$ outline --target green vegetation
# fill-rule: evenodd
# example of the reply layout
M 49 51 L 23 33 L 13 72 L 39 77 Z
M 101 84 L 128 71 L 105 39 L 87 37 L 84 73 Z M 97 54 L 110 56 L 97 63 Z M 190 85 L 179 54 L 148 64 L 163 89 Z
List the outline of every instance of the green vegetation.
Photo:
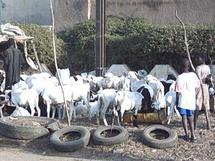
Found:
M 23 29 L 26 35 L 29 36 L 33 36 L 34 38 L 33 40 L 35 44 L 36 50 L 38 54 L 39 59 L 41 63 L 45 63 L 53 73 L 55 73 L 54 58 L 53 50 L 52 37 L 52 33 L 50 29 L 42 27 L 38 25 L 30 24 L 15 24 L 18 26 L 22 29 Z M 66 57 L 65 52 L 66 54 L 66 47 L 64 42 L 62 39 L 55 37 L 56 43 L 56 52 L 57 56 L 58 64 L 59 67 L 63 67 L 67 66 Z M 33 60 L 35 60 L 35 58 L 32 46 L 30 42 L 28 42 L 28 53 Z
M 186 53 L 184 42 L 184 33 L 182 27 L 178 25 L 155 26 L 147 23 L 142 19 L 122 19 L 114 17 L 108 17 L 106 25 L 106 43 L 107 67 L 114 63 L 125 63 L 134 70 L 142 69 L 151 70 L 155 64 L 171 64 L 177 71 L 178 67 L 178 56 L 187 54 Z M 96 29 L 94 20 L 90 20 L 81 24 L 77 24 L 73 29 L 64 33 L 63 39 L 70 44 L 69 60 L 73 71 L 89 71 L 94 69 L 95 63 L 95 54 L 94 50 Z M 194 56 L 199 53 L 208 54 L 213 58 L 215 55 L 215 30 L 214 26 L 186 25 L 189 46 L 191 50 L 191 55 Z
M 123 19 L 115 17 L 108 17 L 106 23 L 106 57 L 107 67 L 115 63 L 126 63 L 132 70 L 145 69 L 149 71 L 153 68 L 155 64 L 170 64 L 178 71 L 178 57 L 181 55 L 186 55 L 184 40 L 184 32 L 182 28 L 179 24 L 174 25 L 158 26 L 152 25 L 146 22 L 142 19 L 136 18 Z M 69 67 L 72 73 L 77 73 L 94 70 L 95 68 L 95 45 L 96 25 L 95 20 L 91 20 L 78 24 L 72 29 L 58 35 L 60 38 L 56 38 L 58 63 L 59 67 Z M 197 54 L 201 53 L 206 55 L 210 55 L 210 57 L 215 58 L 215 30 L 214 26 L 186 25 L 189 47 L 191 51 L 191 56 L 193 57 Z M 51 31 L 36 25 L 18 25 L 25 31 L 27 35 L 35 37 L 35 42 L 40 61 L 53 70 L 54 64 Z M 29 53 L 34 57 L 31 47 L 29 45 Z

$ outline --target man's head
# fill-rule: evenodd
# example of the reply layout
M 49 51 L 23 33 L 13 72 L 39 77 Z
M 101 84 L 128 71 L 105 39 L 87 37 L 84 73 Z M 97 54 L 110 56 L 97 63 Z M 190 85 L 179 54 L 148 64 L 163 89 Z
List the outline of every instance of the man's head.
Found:
M 190 67 L 190 63 L 188 58 L 184 57 L 181 59 L 181 69 L 180 73 L 189 72 Z
M 205 64 L 205 59 L 203 55 L 197 55 L 196 58 L 196 63 L 195 61 L 196 66 L 200 65 Z

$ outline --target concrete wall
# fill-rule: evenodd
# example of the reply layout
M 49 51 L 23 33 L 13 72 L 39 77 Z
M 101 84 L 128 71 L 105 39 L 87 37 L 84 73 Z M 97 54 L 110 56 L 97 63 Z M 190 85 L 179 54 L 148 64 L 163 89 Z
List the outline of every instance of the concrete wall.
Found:
M 179 15 L 184 22 L 197 24 L 195 23 L 204 24 L 215 24 L 215 0 L 107 0 L 107 15 L 118 15 L 124 17 L 143 17 L 148 21 L 154 24 L 160 24 L 173 23 L 178 21 L 175 17 L 175 10 L 177 10 Z
M 55 27 L 57 31 L 60 31 L 69 28 L 73 27 L 76 24 L 87 20 L 88 6 L 88 0 L 54 0 L 54 4 L 55 22 L 56 20 Z
M 51 23 L 51 14 L 49 4 L 49 0 L 0 0 L 0 19 L 1 23 L 12 22 L 30 23 L 42 25 L 50 25 Z
M 173 23 L 178 22 L 175 17 L 175 10 L 177 9 L 179 15 L 184 22 L 198 24 L 215 24 L 215 0 L 106 0 L 106 15 L 113 15 L 126 18 L 127 17 L 143 17 L 149 22 L 155 24 L 160 24 Z M 31 23 L 35 23 L 45 25 L 51 25 L 51 17 L 49 5 L 49 0 L 0 0 L 0 17 L 1 21 L 6 22 L 14 21 L 18 22 Z M 55 13 L 55 27 L 57 31 L 61 31 L 72 27 L 76 24 L 85 21 L 90 18 L 95 18 L 96 5 L 95 0 L 53 0 L 53 4 Z

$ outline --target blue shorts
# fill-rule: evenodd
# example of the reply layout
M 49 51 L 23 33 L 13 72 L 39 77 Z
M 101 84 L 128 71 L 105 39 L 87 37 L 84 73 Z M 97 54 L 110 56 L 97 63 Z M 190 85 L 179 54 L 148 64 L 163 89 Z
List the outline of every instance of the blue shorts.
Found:
M 188 116 L 192 116 L 194 114 L 194 110 L 183 109 L 183 108 L 178 107 L 178 110 L 181 116 L 184 115 Z

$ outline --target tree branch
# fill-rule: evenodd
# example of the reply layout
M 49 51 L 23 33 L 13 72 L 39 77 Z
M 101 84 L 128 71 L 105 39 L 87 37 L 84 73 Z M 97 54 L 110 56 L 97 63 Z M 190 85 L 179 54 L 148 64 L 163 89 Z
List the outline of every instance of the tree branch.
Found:
M 178 19 L 182 26 L 184 31 L 184 39 L 185 43 L 184 41 L 186 48 L 187 54 L 191 67 L 193 70 L 194 72 L 195 70 L 195 69 L 192 62 L 190 54 L 188 41 L 187 38 L 187 34 L 185 26 L 182 20 L 178 17 L 177 11 L 176 9 L 175 14 L 176 18 Z

